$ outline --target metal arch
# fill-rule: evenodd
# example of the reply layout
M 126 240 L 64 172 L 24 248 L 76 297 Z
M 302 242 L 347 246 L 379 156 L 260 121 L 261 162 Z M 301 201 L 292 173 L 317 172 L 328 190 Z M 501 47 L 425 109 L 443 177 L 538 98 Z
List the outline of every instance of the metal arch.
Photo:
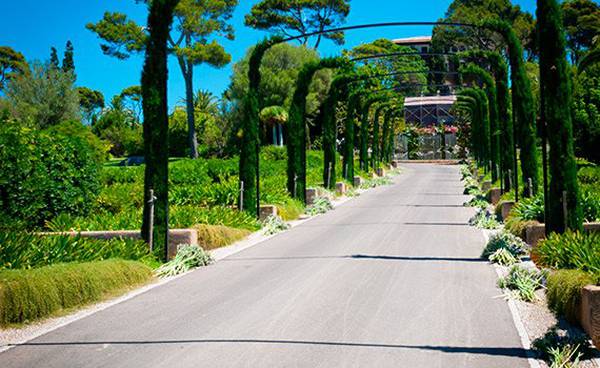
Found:
M 310 37 L 324 34 L 342 32 L 353 30 L 388 27 L 403 26 L 441 26 L 464 27 L 487 29 L 489 28 L 479 25 L 469 23 L 447 22 L 387 22 L 385 23 L 376 23 L 342 27 L 319 31 L 311 32 L 291 37 L 285 38 L 280 42 L 286 42 L 299 40 Z

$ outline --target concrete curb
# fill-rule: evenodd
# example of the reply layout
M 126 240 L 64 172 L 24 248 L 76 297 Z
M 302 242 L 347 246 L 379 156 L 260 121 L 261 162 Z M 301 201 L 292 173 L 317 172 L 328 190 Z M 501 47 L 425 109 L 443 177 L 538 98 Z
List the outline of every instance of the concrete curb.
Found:
M 532 343 L 530 339 L 527 331 L 524 325 L 515 303 L 513 299 L 508 299 L 507 302 L 515 327 L 516 328 L 520 338 L 522 346 L 527 352 L 527 359 L 529 364 L 531 368 L 540 368 L 541 366 L 539 362 L 535 357 L 531 349 Z M 486 245 L 489 240 L 489 235 L 495 231 L 487 230 L 482 230 L 482 234 Z M 499 280 L 502 276 L 500 268 L 495 265 L 492 265 L 496 274 Z

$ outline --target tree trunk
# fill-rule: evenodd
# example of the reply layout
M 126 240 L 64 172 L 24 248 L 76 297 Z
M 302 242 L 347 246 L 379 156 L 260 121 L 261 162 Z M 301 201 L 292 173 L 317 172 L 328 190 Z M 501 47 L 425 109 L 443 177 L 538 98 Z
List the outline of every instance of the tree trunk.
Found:
M 184 74 L 185 83 L 186 101 L 186 107 L 188 130 L 188 142 L 190 150 L 190 156 L 193 160 L 198 158 L 198 143 L 196 131 L 195 116 L 194 96 L 193 81 L 193 65 L 188 64 L 186 68 L 186 72 Z M 200 132 L 203 133 L 203 127 L 201 127 Z
M 143 129 L 145 158 L 144 197 L 143 223 L 141 232 L 144 240 L 149 241 L 152 237 L 154 244 L 154 250 L 161 259 L 167 260 L 168 232 L 168 154 L 169 150 L 167 88 L 168 71 L 167 64 L 167 42 L 174 10 L 179 0 L 153 0 L 150 5 L 148 19 L 149 37 L 146 49 L 144 65 L 142 75 L 142 88 L 144 119 Z M 154 191 L 156 199 L 154 203 L 154 230 L 151 237 L 150 221 L 151 207 L 150 189 Z

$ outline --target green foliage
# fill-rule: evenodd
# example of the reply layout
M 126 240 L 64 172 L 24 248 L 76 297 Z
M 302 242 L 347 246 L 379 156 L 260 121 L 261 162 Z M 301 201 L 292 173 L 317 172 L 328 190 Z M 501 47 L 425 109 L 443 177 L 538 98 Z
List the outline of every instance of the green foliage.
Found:
M 515 30 L 517 40 L 526 47 L 529 54 L 535 50 L 535 39 L 534 34 L 535 22 L 531 14 L 522 10 L 518 5 L 514 5 L 508 0 L 482 0 L 478 1 L 454 0 L 449 6 L 444 17 L 439 21 L 448 22 L 459 22 L 473 24 L 478 24 L 482 19 L 491 18 L 498 18 L 510 24 Z M 455 27 L 435 26 L 433 32 L 433 44 L 436 49 L 464 48 L 471 49 L 475 48 L 495 50 L 501 50 L 504 45 L 502 38 L 493 32 L 467 27 Z
M 219 225 L 209 225 L 202 224 L 194 226 L 194 228 L 198 234 L 198 243 L 206 250 L 210 250 L 222 247 L 227 246 L 245 238 L 250 235 L 250 231 L 245 229 L 240 229 Z
M 6 270 L 0 271 L 0 325 L 5 326 L 30 322 L 57 314 L 69 309 L 86 305 L 120 293 L 134 287 L 150 281 L 153 275 L 150 268 L 138 262 L 118 260 L 108 260 L 95 262 L 58 264 L 30 270 Z
M 473 78 L 476 82 L 480 81 L 485 84 L 485 89 L 488 101 L 489 127 L 489 147 L 491 171 L 491 179 L 493 183 L 498 179 L 499 175 L 497 168 L 500 162 L 499 119 L 498 94 L 495 81 L 490 73 L 489 73 L 484 69 L 472 63 L 465 65 L 460 70 L 463 75 Z
M 333 207 L 333 206 L 329 199 L 325 197 L 319 197 L 317 198 L 316 198 L 313 204 L 312 204 L 308 207 L 307 208 L 305 212 L 308 216 L 314 216 L 325 213 L 334 208 Z
M 155 272 L 156 275 L 161 278 L 175 276 L 189 271 L 195 268 L 210 265 L 213 260 L 210 254 L 204 251 L 201 247 L 193 245 L 179 245 L 178 248 L 177 254 L 175 258 L 159 267 Z
M 569 231 L 562 234 L 553 233 L 546 239 L 540 242 L 533 252 L 534 255 L 541 265 L 558 269 L 578 269 L 596 274 L 600 274 L 600 235 L 596 232 L 585 233 L 581 232 L 571 232 Z
M 0 208 L 3 215 L 25 222 L 32 226 L 41 225 L 45 221 L 63 212 L 82 215 L 87 214 L 99 190 L 98 175 L 98 168 L 93 152 L 85 142 L 78 138 L 59 135 L 51 135 L 24 127 L 17 123 L 9 121 L 0 124 L 0 159 L 3 163 L 0 167 Z
M 578 157 L 585 158 L 596 163 L 600 163 L 600 154 L 596 143 L 600 140 L 600 65 L 592 65 L 582 72 L 583 65 L 579 67 L 579 74 L 573 79 L 574 83 L 573 88 L 573 105 L 572 109 L 573 125 L 574 143 L 575 152 Z M 593 54 L 594 50 L 585 57 Z
M 292 197 L 305 202 L 306 178 L 306 99 L 309 92 L 309 87 L 316 72 L 322 69 L 332 69 L 339 68 L 345 65 L 344 59 L 340 58 L 327 58 L 316 62 L 312 62 L 305 64 L 299 73 L 292 102 L 290 109 L 287 133 L 288 139 L 287 146 L 288 158 L 287 177 L 288 190 Z
M 491 235 L 486 247 L 482 253 L 482 258 L 488 258 L 498 250 L 501 249 L 505 249 L 511 254 L 516 257 L 525 254 L 527 246 L 520 238 L 513 235 L 505 231 L 502 231 Z
M 263 223 L 263 233 L 268 236 L 284 231 L 290 228 L 290 225 L 285 222 L 281 217 L 270 215 Z
M 264 30 L 270 30 L 282 36 L 296 36 L 325 29 L 336 28 L 343 24 L 350 11 L 349 0 L 335 0 L 326 2 L 315 0 L 262 0 L 253 6 L 250 13 L 245 18 L 245 25 L 254 28 Z M 323 37 L 339 45 L 344 44 L 344 32 L 335 32 L 317 36 L 314 48 L 317 49 Z M 304 46 L 308 43 L 309 38 L 305 37 L 303 41 Z
M 93 124 L 97 118 L 100 109 L 104 108 L 105 106 L 104 96 L 103 96 L 102 92 L 85 87 L 77 87 L 76 90 L 79 98 L 79 102 L 82 115 L 85 121 L 86 121 L 90 124 Z
M 46 132 L 51 136 L 55 136 L 60 135 L 84 141 L 87 146 L 91 149 L 95 161 L 100 164 L 105 162 L 108 158 L 108 154 L 110 149 L 110 143 L 101 139 L 93 133 L 89 127 L 84 125 L 79 121 L 75 120 L 71 120 L 62 122 L 47 129 Z
M 169 220 L 168 187 L 168 144 L 163 141 L 168 135 L 167 83 L 168 77 L 167 56 L 168 50 L 167 43 L 172 25 L 174 12 L 179 0 L 151 1 L 148 8 L 147 29 L 149 33 L 149 37 L 146 43 L 146 49 L 141 80 L 141 89 L 144 118 L 143 130 L 144 142 L 145 173 L 144 180 L 144 202 L 141 232 L 143 240 L 153 239 L 156 252 L 163 261 L 167 258 Z
M 509 214 L 509 219 L 514 219 L 520 221 L 534 221 L 543 222 L 544 218 L 544 200 L 542 194 L 532 198 L 526 198 L 521 200 L 513 206 Z
M 21 122 L 43 129 L 68 120 L 79 120 L 79 101 L 78 94 L 74 87 L 74 79 L 72 74 L 39 62 L 34 62 L 28 71 L 11 77 L 6 85 L 4 93 L 9 104 L 12 117 Z
M 572 60 L 576 64 L 585 50 L 592 48 L 600 29 L 600 5 L 592 0 L 571 0 L 563 2 L 560 6 L 562 11 L 562 17 L 566 38 L 566 44 L 570 52 Z
M 12 76 L 26 72 L 29 68 L 24 56 L 20 52 L 16 51 L 10 47 L 6 46 L 0 46 L 0 90 L 3 89 L 5 84 Z
M 92 124 L 92 131 L 99 137 L 111 143 L 110 153 L 114 156 L 119 157 L 137 155 L 143 155 L 143 146 L 142 127 L 139 123 L 134 112 L 125 106 L 121 97 L 118 95 L 113 98 L 110 106 L 104 110 Z M 179 142 L 174 142 L 170 139 L 171 144 L 176 144 Z
M 508 290 L 510 295 L 527 302 L 533 302 L 538 299 L 534 292 L 543 286 L 544 273 L 533 269 L 529 269 L 516 265 L 511 268 L 507 276 L 499 280 L 498 285 L 500 288 Z
M 121 239 L 99 240 L 77 236 L 62 235 L 58 236 L 52 235 L 39 235 L 17 231 L 0 232 L 0 269 L 18 269 L 35 268 L 58 263 L 98 261 L 114 258 L 133 260 L 151 261 L 152 257 L 149 251 L 148 245 L 141 241 L 132 239 Z
M 315 51 L 302 46 L 296 46 L 286 43 L 272 46 L 265 54 L 260 65 L 261 79 L 258 92 L 260 97 L 259 111 L 272 106 L 280 106 L 287 110 L 291 104 L 300 70 L 306 63 L 319 61 L 319 56 Z M 239 104 L 245 97 L 249 87 L 249 62 L 254 49 L 252 48 L 247 53 L 244 58 L 234 65 L 230 85 L 226 93 L 230 99 Z M 321 70 L 315 74 L 313 81 L 310 85 L 306 108 L 308 116 L 314 116 L 325 97 L 331 78 L 331 71 Z
M 494 29 L 502 35 L 508 47 L 509 60 L 511 69 L 512 102 L 513 112 L 516 123 L 515 127 L 517 135 L 517 142 L 521 150 L 520 157 L 522 175 L 526 183 L 528 178 L 531 178 L 535 195 L 539 186 L 539 177 L 538 173 L 539 161 L 538 151 L 536 145 L 536 110 L 531 86 L 531 82 L 528 76 L 523 56 L 523 44 L 519 39 L 514 28 L 508 23 L 498 20 L 491 20 L 484 22 L 484 25 Z M 549 137 L 549 141 L 553 139 Z
M 552 272 L 549 276 L 547 282 L 547 293 L 548 306 L 557 316 L 565 318 L 572 323 L 577 323 L 577 316 L 579 312 L 579 306 L 581 299 L 581 291 L 584 286 L 596 284 L 597 279 L 588 273 L 580 270 L 558 270 Z

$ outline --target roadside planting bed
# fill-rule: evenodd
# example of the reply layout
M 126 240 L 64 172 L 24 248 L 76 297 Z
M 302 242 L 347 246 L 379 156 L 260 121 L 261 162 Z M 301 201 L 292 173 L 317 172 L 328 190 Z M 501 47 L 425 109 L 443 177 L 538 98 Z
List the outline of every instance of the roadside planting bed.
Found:
M 544 205 L 542 196 L 521 200 L 513 206 L 504 224 L 500 215 L 501 202 L 494 208 L 487 200 L 481 189 L 480 181 L 473 177 L 474 167 L 466 165 L 461 168 L 466 193 L 474 197 L 465 205 L 479 208 L 477 215 L 471 220 L 471 224 L 485 230 L 489 238 L 481 257 L 494 264 L 500 276 L 498 285 L 504 296 L 514 302 L 528 333 L 534 351 L 542 363 L 553 367 L 572 366 L 584 367 L 596 365 L 590 359 L 598 356 L 598 352 L 592 345 L 598 346 L 600 341 L 596 336 L 598 329 L 593 326 L 591 315 L 600 311 L 592 311 L 595 292 L 584 293 L 584 289 L 590 285 L 598 285 L 600 278 L 600 232 L 567 232 L 563 234 L 553 234 L 547 239 L 543 239 L 533 246 L 524 242 L 527 227 L 543 221 Z M 600 221 L 600 167 L 586 164 L 579 169 L 578 175 L 585 220 L 590 221 Z M 581 295 L 589 295 L 584 302 Z

